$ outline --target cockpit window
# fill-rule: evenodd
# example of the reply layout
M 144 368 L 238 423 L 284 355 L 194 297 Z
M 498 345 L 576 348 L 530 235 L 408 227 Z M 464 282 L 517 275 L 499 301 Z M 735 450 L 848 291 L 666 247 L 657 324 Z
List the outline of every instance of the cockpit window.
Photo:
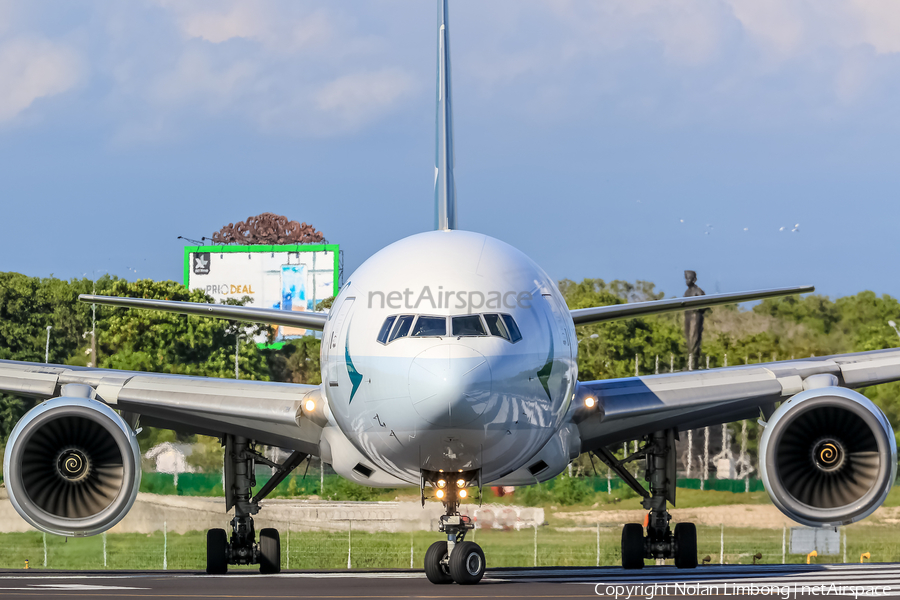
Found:
M 484 317 L 488 330 L 492 336 L 502 337 L 507 340 L 510 340 L 510 336 L 506 326 L 499 314 L 485 314 Z
M 485 314 L 483 315 L 489 331 L 492 336 L 501 337 L 513 343 L 515 343 L 522 339 L 521 334 L 512 316 L 505 314 Z
M 447 327 L 445 317 L 437 317 L 419 316 L 413 329 L 412 337 L 424 337 L 445 336 Z
M 476 314 L 451 317 L 451 336 L 470 337 L 494 336 L 502 338 L 512 343 L 520 341 L 522 336 L 513 317 L 507 314 L 488 313 L 481 315 Z M 394 315 L 386 318 L 380 329 L 377 340 L 381 344 L 388 344 L 399 338 L 410 337 L 442 337 L 448 335 L 447 317 L 436 316 Z
M 407 336 L 413 321 L 414 317 L 413 315 L 403 315 L 398 317 L 389 341 L 393 341 L 398 338 Z
M 501 315 L 503 321 L 507 327 L 510 337 L 510 342 L 515 343 L 522 339 L 522 336 L 518 327 L 515 321 L 511 315 L 505 314 Z
M 452 328 L 454 336 L 487 336 L 484 326 L 479 315 L 467 315 L 452 318 Z
M 387 344 L 389 334 L 394 323 L 396 319 L 396 316 L 389 316 L 385 321 L 379 333 L 378 338 L 378 342 L 383 344 Z

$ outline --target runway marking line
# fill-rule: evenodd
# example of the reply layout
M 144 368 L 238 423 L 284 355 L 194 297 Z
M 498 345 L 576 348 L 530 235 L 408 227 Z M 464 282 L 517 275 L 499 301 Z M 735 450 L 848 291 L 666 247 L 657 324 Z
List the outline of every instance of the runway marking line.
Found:
M 36 584 L 28 587 L 6 588 L 0 588 L 0 591 L 7 591 L 11 590 L 24 591 L 40 591 L 44 592 L 51 591 L 103 591 L 126 590 L 148 590 L 152 588 L 117 586 L 94 585 L 86 584 Z

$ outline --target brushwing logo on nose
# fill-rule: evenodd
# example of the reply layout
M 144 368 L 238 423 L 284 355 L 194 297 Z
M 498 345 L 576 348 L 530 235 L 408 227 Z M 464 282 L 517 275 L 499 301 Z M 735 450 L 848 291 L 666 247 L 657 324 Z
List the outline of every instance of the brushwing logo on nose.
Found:
M 538 378 L 547 395 L 548 400 L 552 401 L 552 395 L 549 386 L 549 380 L 552 372 L 554 353 L 554 349 L 553 330 L 551 325 L 550 330 L 550 347 L 548 357 L 545 364 L 537 373 Z
M 350 397 L 348 404 L 352 402 L 353 398 L 359 387 L 363 378 L 362 374 L 358 372 L 353 363 L 349 351 L 349 324 L 348 322 L 347 331 L 347 336 L 345 342 L 345 360 L 352 387 Z

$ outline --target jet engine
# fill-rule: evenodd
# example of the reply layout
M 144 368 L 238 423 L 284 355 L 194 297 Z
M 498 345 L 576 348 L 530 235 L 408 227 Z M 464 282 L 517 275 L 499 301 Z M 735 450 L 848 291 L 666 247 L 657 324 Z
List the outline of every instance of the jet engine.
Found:
M 760 466 L 762 479 L 772 501 L 788 517 L 807 526 L 833 526 L 852 523 L 868 516 L 883 503 L 893 484 L 897 468 L 897 453 L 895 437 L 890 424 L 880 409 L 864 396 L 851 390 L 837 387 L 823 387 L 798 393 L 778 408 L 765 426 L 760 445 Z
M 79 392 L 89 395 L 94 391 L 87 386 L 70 384 L 62 390 L 65 396 L 46 401 L 28 412 L 17 424 L 9 437 L 4 458 L 5 483 L 11 503 L 22 517 L 39 530 L 65 536 L 88 536 L 106 531 L 122 519 L 134 503 L 140 484 L 140 452 L 135 433 L 118 414 L 106 405 L 88 397 L 78 397 Z

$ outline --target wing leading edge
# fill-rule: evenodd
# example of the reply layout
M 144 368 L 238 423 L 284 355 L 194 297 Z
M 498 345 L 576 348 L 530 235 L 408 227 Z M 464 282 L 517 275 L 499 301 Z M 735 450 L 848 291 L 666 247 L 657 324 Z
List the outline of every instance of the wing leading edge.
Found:
M 140 416 L 142 424 L 219 437 L 225 434 L 245 436 L 261 443 L 318 455 L 318 444 L 325 421 L 320 386 L 109 370 L 12 361 L 0 361 L 0 391 L 45 399 L 59 396 L 65 384 L 87 384 L 96 391 L 96 399 L 118 410 Z M 314 400 L 316 409 L 311 413 L 303 410 L 303 405 L 308 398 Z
M 573 309 L 569 311 L 575 325 L 605 322 L 663 313 L 708 308 L 720 305 L 732 304 L 769 298 L 814 292 L 814 286 L 798 286 L 785 288 L 678 298 L 578 309 Z
M 573 419 L 577 422 L 582 439 L 582 452 L 638 438 L 650 432 L 673 428 L 685 430 L 758 417 L 761 409 L 769 415 L 775 404 L 823 381 L 810 379 L 817 375 L 827 378 L 830 384 L 850 388 L 857 388 L 900 380 L 900 348 L 877 351 L 668 374 L 584 382 L 577 383 L 577 399 L 591 396 L 597 398 L 599 410 L 589 410 L 579 406 L 574 407 Z
M 219 318 L 283 326 L 298 327 L 318 331 L 322 330 L 328 317 L 327 313 L 309 312 L 297 312 L 275 309 L 268 309 L 240 306 L 148 299 L 103 296 L 83 294 L 78 299 L 83 302 L 111 306 L 172 312 L 181 314 Z

